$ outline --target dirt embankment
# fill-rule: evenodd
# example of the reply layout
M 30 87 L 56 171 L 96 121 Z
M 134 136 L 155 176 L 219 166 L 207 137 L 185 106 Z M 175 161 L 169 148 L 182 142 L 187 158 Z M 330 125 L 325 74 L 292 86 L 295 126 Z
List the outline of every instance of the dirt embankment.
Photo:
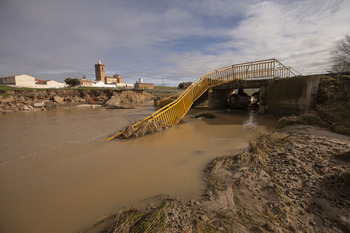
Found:
M 225 228 L 227 232 L 350 232 L 350 226 L 350 138 L 334 135 L 328 132 L 307 126 L 302 126 L 280 134 L 276 133 L 261 137 L 259 141 L 251 143 L 250 152 L 234 156 L 219 158 L 213 161 L 206 171 L 209 187 L 207 192 L 209 200 L 202 202 L 212 222 L 209 226 L 213 229 Z
M 111 108 L 131 108 L 136 104 L 141 104 L 154 98 L 153 96 L 141 90 L 93 90 L 71 89 L 49 89 L 45 90 L 12 90 L 0 91 L 0 113 L 6 113 L 23 111 L 50 110 L 64 106 L 64 107 L 81 105 L 84 106 L 97 106 L 102 105 Z

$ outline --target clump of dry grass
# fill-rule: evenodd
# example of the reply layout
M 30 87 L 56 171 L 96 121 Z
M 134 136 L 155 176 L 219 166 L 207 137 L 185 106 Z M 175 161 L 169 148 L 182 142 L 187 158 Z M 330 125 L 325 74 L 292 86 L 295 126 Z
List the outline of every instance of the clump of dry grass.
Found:
M 165 203 L 156 209 L 148 213 L 143 212 L 139 210 L 132 208 L 120 211 L 114 220 L 112 226 L 105 232 L 110 233 L 122 233 L 133 232 L 137 233 L 156 232 L 164 232 L 166 227 L 166 212 L 167 204 Z
M 124 130 L 121 133 L 120 138 L 129 139 L 129 138 L 140 137 L 149 134 L 153 134 L 153 133 L 161 131 L 166 128 L 163 123 L 162 121 L 157 121 L 147 120 L 143 122 L 142 122 L 136 126 L 129 126 Z
M 317 112 L 313 111 L 309 111 L 298 116 L 292 115 L 294 116 L 286 116 L 279 119 L 277 124 L 277 128 L 281 129 L 290 125 L 301 124 L 306 124 L 310 125 L 319 126 L 327 128 L 329 125 Z
M 239 159 L 243 164 L 254 167 L 265 167 L 268 159 L 266 148 L 266 144 L 260 142 L 259 144 L 258 142 L 252 139 L 249 142 L 249 148 L 250 148 L 249 152 L 242 153 L 239 157 Z
M 328 125 L 327 125 L 330 130 L 339 133 L 350 135 L 350 102 L 339 102 L 337 103 L 333 103 L 326 105 L 318 105 L 317 107 L 317 111 L 320 116 L 325 123 L 326 121 Z
M 160 109 L 161 108 L 171 103 L 177 99 L 180 95 L 182 93 L 175 93 L 177 94 L 164 98 L 160 99 L 156 101 L 155 100 L 154 106 Z
M 266 167 L 269 158 L 268 155 L 271 151 L 271 149 L 277 146 L 281 145 L 287 140 L 289 140 L 291 135 L 286 136 L 282 134 L 277 133 L 273 133 L 268 135 L 263 135 L 256 139 L 250 139 L 249 144 L 249 151 L 241 154 L 238 156 L 238 160 L 244 164 L 251 167 Z
M 222 179 L 218 177 L 211 177 L 208 181 L 209 184 L 208 187 L 213 193 L 217 193 L 217 191 L 225 191 L 223 190 L 227 189 L 227 183 Z

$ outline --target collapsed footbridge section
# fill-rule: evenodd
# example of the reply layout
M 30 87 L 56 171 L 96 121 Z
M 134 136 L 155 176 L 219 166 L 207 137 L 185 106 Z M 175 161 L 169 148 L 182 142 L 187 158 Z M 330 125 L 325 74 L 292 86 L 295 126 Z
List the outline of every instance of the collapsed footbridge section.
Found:
M 117 138 L 128 138 L 141 136 L 158 131 L 176 124 L 184 117 L 195 101 L 208 90 L 211 91 L 211 88 L 219 85 L 237 80 L 256 80 L 280 78 L 289 78 L 296 75 L 290 67 L 286 67 L 276 59 L 270 59 L 264 60 L 238 64 L 214 70 L 201 77 L 189 87 L 175 100 L 144 119 L 134 124 L 129 126 L 120 132 L 107 139 L 110 140 Z

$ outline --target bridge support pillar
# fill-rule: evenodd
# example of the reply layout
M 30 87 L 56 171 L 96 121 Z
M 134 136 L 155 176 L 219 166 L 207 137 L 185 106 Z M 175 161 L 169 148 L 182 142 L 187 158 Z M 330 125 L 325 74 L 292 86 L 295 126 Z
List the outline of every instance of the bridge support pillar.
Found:
M 208 106 L 209 110 L 218 109 L 222 109 L 227 108 L 227 100 L 232 93 L 233 93 L 234 89 L 213 89 L 210 93 L 209 91 L 208 100 Z

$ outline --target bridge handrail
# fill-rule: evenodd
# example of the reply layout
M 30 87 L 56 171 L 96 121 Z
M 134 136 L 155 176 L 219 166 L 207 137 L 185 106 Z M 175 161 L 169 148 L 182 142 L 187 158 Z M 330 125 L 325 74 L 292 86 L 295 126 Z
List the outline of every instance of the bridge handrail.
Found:
M 291 70 L 291 68 L 285 66 L 276 59 L 270 59 L 257 61 L 237 64 L 214 70 L 206 74 L 198 79 L 193 83 L 174 101 L 163 107 L 144 119 L 132 125 L 131 128 L 138 130 L 141 126 L 145 126 L 147 122 L 158 122 L 163 127 L 169 127 L 178 123 L 185 115 L 196 100 L 209 89 L 215 86 L 235 80 L 244 80 L 263 79 L 276 78 L 274 77 L 285 78 L 292 76 L 290 75 L 296 76 Z M 126 129 L 125 129 L 109 138 L 108 140 L 122 136 Z M 148 126 L 152 128 L 157 126 Z

